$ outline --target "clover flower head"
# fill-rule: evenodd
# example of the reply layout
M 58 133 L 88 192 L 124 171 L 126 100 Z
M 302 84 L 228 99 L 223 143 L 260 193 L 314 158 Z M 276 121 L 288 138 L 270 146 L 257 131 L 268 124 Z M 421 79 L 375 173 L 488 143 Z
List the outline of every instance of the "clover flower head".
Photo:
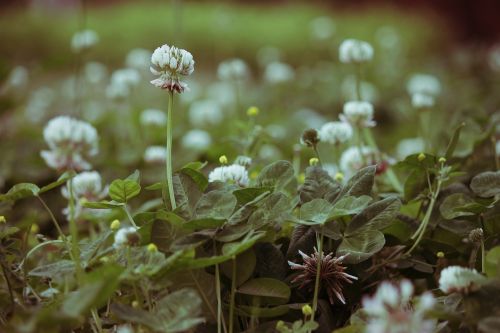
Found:
M 26 67 L 22 66 L 16 66 L 11 70 L 5 83 L 6 87 L 9 88 L 21 88 L 27 84 L 29 80 L 29 73 Z
M 427 74 L 414 74 L 409 80 L 407 84 L 407 90 L 410 95 L 419 94 L 424 94 L 430 96 L 435 97 L 440 94 L 441 90 L 441 85 L 439 79 L 434 76 Z
M 353 39 L 347 39 L 342 42 L 339 48 L 339 58 L 342 63 L 362 63 L 371 61 L 373 57 L 374 53 L 373 47 L 367 42 L 359 40 Z
M 149 146 L 151 147 L 147 147 L 144 153 L 144 161 L 149 164 L 159 164 L 164 163 L 166 158 L 167 154 L 166 148 L 162 146 Z
M 354 146 L 347 149 L 342 153 L 339 164 L 340 169 L 346 176 L 348 178 L 360 169 L 369 165 L 373 165 L 377 162 L 376 158 L 376 154 L 374 150 L 368 146 L 356 147 Z
M 137 245 L 138 244 L 140 240 L 140 236 L 137 228 L 130 226 L 132 227 L 124 227 L 119 229 L 115 234 L 113 247 L 116 249 L 120 249 L 129 246 Z
M 458 266 L 449 266 L 442 270 L 440 274 L 439 283 L 439 287 L 443 292 L 448 294 L 454 292 L 467 293 L 476 289 L 485 282 L 486 278 L 475 270 Z
M 235 160 L 235 164 L 242 165 L 240 166 L 248 167 L 250 166 L 252 162 L 252 158 L 247 156 L 239 155 Z
M 47 87 L 43 87 L 36 90 L 31 93 L 25 110 L 26 117 L 33 123 L 37 123 L 42 121 L 48 110 L 54 101 L 56 95 L 53 89 Z
M 242 59 L 234 58 L 236 59 L 232 59 L 226 60 L 220 63 L 217 70 L 217 75 L 220 80 L 227 81 L 239 81 L 244 80 L 248 78 L 250 74 L 248 66 Z
M 88 62 L 85 66 L 84 71 L 86 80 L 91 83 L 96 84 L 103 81 L 107 75 L 107 73 L 106 66 L 98 62 Z
M 43 134 L 44 138 L 50 149 L 51 150 L 41 152 L 41 155 L 49 167 L 59 170 L 66 170 L 70 169 L 81 170 L 88 170 L 92 166 L 85 160 L 89 157 L 95 156 L 98 152 L 98 135 L 96 129 L 88 123 L 66 116 L 59 116 L 49 121 L 44 129 Z
M 328 295 L 330 303 L 333 304 L 335 299 L 339 301 L 343 304 L 347 304 L 342 291 L 344 283 L 352 284 L 353 280 L 357 280 L 358 278 L 345 272 L 346 267 L 342 265 L 343 260 L 348 256 L 346 255 L 336 257 L 331 253 L 325 256 L 322 252 L 321 256 L 315 248 L 311 257 L 299 250 L 299 253 L 302 258 L 303 262 L 301 265 L 290 261 L 288 263 L 291 269 L 301 271 L 291 282 L 293 283 L 300 282 L 299 288 L 306 288 L 311 291 L 315 289 L 314 288 L 317 272 L 318 261 L 321 261 L 320 276 L 321 286 L 324 286 Z
M 217 181 L 224 182 L 231 182 L 235 183 L 240 186 L 247 186 L 249 183 L 249 178 L 248 173 L 245 167 L 241 165 L 235 164 L 225 166 L 221 166 L 214 169 L 209 175 L 209 182 L 213 182 Z
M 320 134 L 318 130 L 312 128 L 310 129 L 306 129 L 302 134 L 300 139 L 300 143 L 308 147 L 316 147 L 316 146 L 321 140 Z
M 71 47 L 74 52 L 78 53 L 91 48 L 93 46 L 99 42 L 99 35 L 93 30 L 88 29 L 79 31 L 74 34 L 71 40 Z
M 99 201 L 106 197 L 108 193 L 108 186 L 103 186 L 101 175 L 96 171 L 85 171 L 78 174 L 71 180 L 73 193 L 76 203 L 74 207 L 74 217 L 79 218 L 86 212 L 98 215 L 104 211 L 82 207 L 82 202 L 88 201 L 92 202 Z M 61 190 L 63 197 L 69 200 L 70 196 L 69 188 L 65 185 Z M 64 214 L 69 217 L 70 212 L 70 208 L 66 207 L 63 211 Z
M 402 280 L 397 286 L 389 282 L 382 282 L 379 286 L 375 294 L 371 297 L 364 297 L 362 301 L 363 309 L 369 318 L 365 331 L 367 333 L 430 333 L 434 332 L 436 326 L 436 322 L 425 318 L 426 312 L 430 310 L 435 305 L 435 300 L 431 293 L 428 292 L 421 295 L 418 301 L 413 301 L 413 294 L 414 288 L 410 281 L 406 280 Z
M 340 116 L 340 120 L 348 122 L 353 126 L 364 127 L 373 127 L 377 124 L 373 119 L 374 113 L 374 109 L 372 104 L 368 102 L 364 101 L 350 101 L 345 103 L 343 108 L 343 112 Z
M 210 134 L 206 131 L 199 129 L 192 129 L 185 134 L 182 138 L 181 143 L 184 148 L 198 152 L 202 152 L 207 150 L 211 146 L 212 142 L 212 138 Z
M 313 19 L 310 23 L 310 28 L 313 39 L 320 40 L 327 40 L 333 36 L 335 32 L 336 28 L 335 22 L 331 18 L 326 16 L 318 17 Z
M 131 93 L 132 89 L 140 83 L 141 77 L 139 73 L 136 69 L 130 68 L 123 68 L 125 69 L 120 69 L 113 72 L 110 83 L 107 88 L 106 93 L 109 98 L 116 99 L 125 98 Z
M 151 57 L 151 61 L 152 65 L 150 69 L 153 74 L 160 77 L 150 82 L 157 87 L 168 90 L 172 92 L 182 93 L 188 88 L 187 84 L 181 81 L 179 77 L 191 75 L 194 70 L 194 66 L 195 62 L 191 53 L 185 50 L 164 44 L 163 46 L 156 48 Z
M 264 74 L 264 80 L 272 84 L 278 84 L 290 81 L 295 78 L 295 72 L 293 68 L 288 64 L 276 61 L 268 64 L 265 69 Z
M 206 99 L 208 100 L 203 100 L 192 103 L 189 109 L 189 119 L 191 124 L 196 127 L 204 127 L 208 125 L 216 125 L 222 122 L 224 115 L 221 108 L 220 104 L 210 99 Z
M 140 122 L 143 126 L 147 127 L 148 126 L 156 126 L 161 127 L 166 125 L 167 123 L 167 117 L 164 111 L 157 109 L 146 109 L 141 113 L 140 118 Z
M 138 70 L 142 70 L 147 69 L 150 63 L 151 52 L 149 50 L 140 48 L 136 48 L 132 50 L 127 54 L 126 58 L 125 63 L 127 67 L 134 68 Z
M 320 141 L 329 143 L 333 145 L 338 145 L 346 142 L 350 140 L 353 135 L 353 131 L 352 127 L 349 123 L 345 122 L 336 121 L 334 122 L 329 122 L 325 124 L 320 128 L 319 133 Z

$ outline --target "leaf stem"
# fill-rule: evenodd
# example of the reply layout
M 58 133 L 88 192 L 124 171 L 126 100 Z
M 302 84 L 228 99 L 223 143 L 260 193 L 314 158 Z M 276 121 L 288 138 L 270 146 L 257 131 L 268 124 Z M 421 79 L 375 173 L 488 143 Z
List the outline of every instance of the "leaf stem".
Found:
M 229 333 L 233 333 L 234 325 L 234 311 L 235 303 L 236 283 L 236 259 L 234 256 L 232 259 L 232 269 L 231 290 L 230 299 L 229 320 Z
M 78 242 L 78 227 L 76 223 L 75 216 L 75 202 L 74 204 L 75 199 L 74 197 L 72 179 L 69 179 L 67 183 L 69 194 L 69 226 L 70 230 L 72 247 L 71 250 L 72 254 L 72 258 L 75 262 L 76 269 L 77 281 L 80 281 L 82 276 L 82 269 L 80 259 L 79 247 Z
M 138 228 L 129 210 L 127 206 L 127 204 L 122 205 L 123 209 L 132 225 L 136 228 Z
M 318 255 L 316 271 L 316 275 L 314 292 L 313 299 L 313 309 L 310 321 L 314 323 L 315 315 L 317 310 L 318 304 L 318 298 L 320 286 L 321 265 L 322 261 L 323 253 L 323 225 L 321 225 L 319 233 L 318 246 Z
M 206 295 L 198 281 L 192 270 L 189 270 L 191 277 L 192 278 L 194 282 L 196 287 L 201 295 L 201 296 L 206 304 L 211 314 L 214 318 L 216 318 L 216 314 Z
M 167 114 L 167 140 L 166 147 L 167 151 L 166 160 L 166 172 L 168 192 L 170 200 L 172 210 L 176 210 L 176 205 L 173 185 L 172 156 L 172 118 L 173 106 L 174 92 L 170 90 L 169 94 L 169 98 Z

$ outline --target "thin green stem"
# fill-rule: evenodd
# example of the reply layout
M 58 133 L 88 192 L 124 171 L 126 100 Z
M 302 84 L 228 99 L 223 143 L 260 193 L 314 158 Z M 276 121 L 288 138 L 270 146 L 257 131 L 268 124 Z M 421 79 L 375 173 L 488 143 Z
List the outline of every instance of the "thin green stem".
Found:
M 198 281 L 192 270 L 189 270 L 191 277 L 197 289 L 204 301 L 211 314 L 214 318 L 216 318 L 216 314 L 206 295 Z
M 224 332 L 227 333 L 227 330 L 224 318 L 223 317 L 222 306 L 221 291 L 220 276 L 220 272 L 219 265 L 215 263 L 215 285 L 216 289 L 217 307 L 217 333 L 221 333 L 221 322 Z M 214 241 L 214 255 L 217 255 L 217 249 Z
M 320 168 L 321 166 L 322 168 L 322 163 L 320 155 L 318 149 L 316 145 L 313 145 L 313 149 L 318 160 Z
M 481 272 L 484 273 L 485 273 L 485 252 L 484 239 L 482 239 L 480 244 L 481 252 Z
M 131 224 L 136 228 L 138 228 L 128 208 L 126 204 L 122 206 L 124 211 L 126 214 Z
M 176 205 L 173 185 L 172 156 L 172 121 L 173 103 L 174 95 L 173 91 L 170 91 L 169 96 L 169 100 L 167 114 L 167 140 L 166 147 L 167 151 L 166 160 L 166 172 L 168 191 L 169 196 L 172 210 L 176 210 Z
M 72 179 L 69 179 L 67 183 L 69 194 L 69 225 L 71 237 L 72 244 L 71 251 L 74 262 L 75 261 L 77 280 L 80 281 L 83 273 L 80 260 L 80 254 L 78 240 L 78 227 L 76 223 L 75 216 L 75 200 L 74 196 L 73 189 Z
M 311 322 L 315 321 L 314 320 L 318 305 L 318 299 L 320 287 L 321 264 L 322 263 L 323 255 L 323 226 L 321 226 L 320 229 L 319 233 L 318 248 L 318 255 L 316 271 L 316 275 L 314 292 L 313 299 L 313 312 L 311 316 Z
M 94 307 L 91 311 L 91 313 L 98 331 L 99 333 L 103 333 L 102 324 L 101 320 L 98 314 L 96 309 Z
M 497 171 L 500 170 L 500 159 L 499 155 L 497 151 L 497 142 L 494 136 L 492 136 L 491 139 L 492 146 L 494 157 L 495 162 L 495 166 Z
M 229 333 L 233 333 L 234 327 L 234 311 L 235 303 L 236 283 L 236 259 L 237 258 L 233 257 L 232 262 L 232 269 L 231 290 L 230 299 L 229 320 Z
M 356 96 L 358 101 L 362 101 L 361 82 L 362 84 L 362 71 L 361 64 L 356 64 Z

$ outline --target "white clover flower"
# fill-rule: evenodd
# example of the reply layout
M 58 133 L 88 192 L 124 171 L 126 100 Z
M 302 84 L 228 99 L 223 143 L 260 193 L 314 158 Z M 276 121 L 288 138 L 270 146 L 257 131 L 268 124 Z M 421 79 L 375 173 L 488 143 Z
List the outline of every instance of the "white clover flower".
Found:
M 146 149 L 144 153 L 144 161 L 147 163 L 152 164 L 156 164 L 165 163 L 166 158 L 167 154 L 166 148 L 162 146 L 151 146 L 147 148 Z
M 192 54 L 185 50 L 176 48 L 176 47 L 165 44 L 154 51 L 151 57 L 151 61 L 153 65 L 149 68 L 153 74 L 160 77 L 150 82 L 157 87 L 168 90 L 172 92 L 183 93 L 188 87 L 185 82 L 180 81 L 180 75 L 186 76 L 191 74 L 194 70 L 194 62 Z
M 151 53 L 149 50 L 140 48 L 135 48 L 137 49 L 133 49 L 127 54 L 125 63 L 127 67 L 134 68 L 138 70 L 144 70 L 148 69 L 150 62 Z
M 281 55 L 281 50 L 278 48 L 270 46 L 266 46 L 258 50 L 257 55 L 257 61 L 259 65 L 263 67 L 271 63 L 280 61 Z
M 320 128 L 327 120 L 321 115 L 316 111 L 308 108 L 303 108 L 294 113 L 293 117 L 295 122 L 303 123 L 305 128 Z
M 120 249 L 129 246 L 138 244 L 140 240 L 140 236 L 137 231 L 138 231 L 138 229 L 134 227 L 130 226 L 132 227 L 124 227 L 119 229 L 115 234 L 113 247 L 116 249 Z
M 278 84 L 290 81 L 295 78 L 295 72 L 293 68 L 289 65 L 281 62 L 272 62 L 267 65 L 264 72 L 264 80 L 272 84 Z
M 275 124 L 271 124 L 266 127 L 266 131 L 273 139 L 278 140 L 282 140 L 287 138 L 287 131 L 286 127 L 281 125 Z
M 345 103 L 343 109 L 343 114 L 340 115 L 340 120 L 348 122 L 353 126 L 364 127 L 372 127 L 376 125 L 376 123 L 373 119 L 374 113 L 374 109 L 372 104 L 368 102 L 362 101 L 350 101 Z
M 241 165 L 235 164 L 230 165 L 218 167 L 213 170 L 209 175 L 209 182 L 221 181 L 222 182 L 233 182 L 241 186 L 246 186 L 249 184 L 249 180 L 248 173 L 245 167 Z
M 85 212 L 90 212 L 94 214 L 99 214 L 103 212 L 102 210 L 97 210 L 84 208 L 81 203 L 83 201 L 88 201 L 93 202 L 101 200 L 107 196 L 108 192 L 108 186 L 103 187 L 101 176 L 97 171 L 93 171 L 89 172 L 82 172 L 78 174 L 71 180 L 74 198 L 76 199 L 76 203 L 74 207 L 74 214 L 75 218 L 79 218 Z M 69 190 L 67 186 L 61 188 L 62 195 L 67 199 L 70 198 Z M 68 207 L 63 210 L 63 213 L 68 217 L 71 209 Z
M 88 62 L 85 66 L 84 70 L 85 76 L 87 81 L 91 83 L 96 84 L 103 81 L 106 77 L 107 73 L 106 66 L 100 63 L 96 62 Z
M 216 125 L 222 122 L 224 116 L 220 105 L 216 102 L 212 100 L 203 100 L 192 103 L 189 109 L 189 119 L 191 124 L 195 127 L 205 127 L 208 125 Z
M 335 32 L 336 28 L 335 23 L 330 17 L 325 16 L 323 17 L 318 17 L 313 19 L 310 24 L 311 34 L 313 39 L 320 40 L 327 40 L 333 36 Z
M 361 63 L 371 61 L 373 57 L 374 53 L 373 47 L 367 42 L 354 39 L 347 39 L 342 42 L 339 48 L 339 58 L 342 63 Z
M 423 94 L 431 96 L 436 96 L 440 94 L 441 90 L 441 85 L 439 80 L 434 76 L 426 74 L 414 74 L 409 80 L 407 84 L 407 90 L 410 95 L 419 94 Z
M 353 131 L 352 127 L 349 123 L 345 122 L 336 121 L 334 122 L 329 122 L 325 124 L 320 128 L 319 133 L 319 137 L 322 142 L 326 142 L 334 145 L 338 145 L 346 142 L 350 140 L 353 135 Z
M 439 283 L 439 287 L 443 292 L 448 294 L 454 292 L 467 293 L 477 288 L 485 282 L 486 278 L 475 270 L 458 266 L 449 266 L 442 270 L 440 274 Z
M 207 94 L 208 98 L 218 103 L 222 106 L 233 106 L 235 103 L 235 99 L 234 88 L 230 83 L 226 82 L 215 82 L 208 87 Z
M 182 145 L 184 148 L 200 152 L 205 151 L 210 147 L 212 143 L 212 139 L 209 133 L 203 130 L 195 129 L 189 131 L 183 136 L 182 141 Z
M 376 153 L 372 148 L 365 146 L 361 147 L 353 146 L 344 151 L 341 156 L 339 164 L 341 170 L 346 176 L 348 178 L 360 169 L 366 166 L 376 164 Z
M 362 301 L 363 306 L 363 310 L 369 317 L 365 330 L 366 333 L 433 333 L 436 327 L 436 322 L 425 318 L 426 312 L 432 309 L 435 303 L 435 299 L 430 292 L 422 294 L 418 301 L 412 301 L 413 291 L 413 286 L 409 280 L 402 280 L 398 286 L 394 285 L 389 282 L 382 282 L 379 286 L 375 294 L 371 297 L 364 297 Z
M 5 87 L 10 88 L 18 88 L 18 89 L 23 87 L 28 84 L 29 78 L 29 74 L 27 69 L 23 66 L 16 66 L 11 70 L 7 79 L 5 83 Z
M 144 126 L 160 126 L 158 127 L 165 126 L 167 123 L 167 118 L 166 114 L 162 110 L 156 109 L 146 109 L 141 113 L 140 118 L 140 123 Z
M 248 66 L 242 59 L 234 58 L 236 59 L 232 59 L 226 60 L 220 63 L 217 70 L 217 75 L 220 80 L 227 81 L 240 81 L 244 80 L 248 78 L 250 74 Z
M 110 83 L 107 88 L 106 93 L 108 97 L 114 99 L 125 98 L 131 93 L 132 89 L 140 83 L 141 77 L 139 73 L 136 69 L 129 68 L 125 68 L 114 71 L 111 77 Z
M 74 34 L 71 41 L 71 47 L 73 51 L 77 53 L 81 52 L 90 48 L 99 42 L 99 35 L 93 30 L 88 29 L 79 31 Z
M 281 158 L 282 154 L 279 148 L 278 149 L 275 145 L 269 144 L 263 144 L 259 150 L 258 155 L 261 159 L 266 160 L 275 160 Z
M 44 138 L 51 151 L 42 151 L 41 155 L 49 167 L 59 170 L 71 169 L 80 170 L 88 170 L 92 166 L 85 160 L 89 157 L 95 156 L 98 152 L 98 135 L 96 129 L 88 123 L 66 116 L 59 116 L 49 121 L 43 132 Z
M 411 96 L 411 103 L 414 108 L 419 109 L 432 108 L 435 104 L 435 98 L 432 96 L 427 94 L 421 93 L 416 93 Z
M 252 162 L 252 158 L 247 156 L 246 156 L 241 155 L 236 158 L 235 163 L 236 164 L 246 167 L 248 167 L 250 166 Z
M 416 137 L 418 138 L 410 138 L 401 140 L 398 144 L 396 149 L 396 153 L 398 157 L 398 158 L 403 159 L 408 156 L 414 154 L 423 152 L 425 147 L 424 140 L 423 142 L 422 138 Z
M 26 118 L 30 121 L 36 123 L 41 121 L 45 116 L 49 108 L 55 100 L 55 93 L 52 89 L 47 87 L 43 87 L 36 90 L 31 93 L 25 110 Z

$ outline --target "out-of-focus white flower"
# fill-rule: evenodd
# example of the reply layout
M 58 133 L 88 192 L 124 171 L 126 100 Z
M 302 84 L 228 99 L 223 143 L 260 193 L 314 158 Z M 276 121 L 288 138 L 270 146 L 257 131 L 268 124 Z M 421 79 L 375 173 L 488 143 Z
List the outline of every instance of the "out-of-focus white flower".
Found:
M 165 44 L 154 51 L 151 57 L 151 62 L 153 66 L 149 67 L 152 73 L 160 77 L 150 82 L 157 87 L 174 92 L 181 93 L 185 91 L 188 87 L 185 82 L 180 81 L 180 75 L 186 76 L 192 74 L 195 62 L 191 53 L 185 50 L 176 48 L 176 47 Z
M 293 80 L 295 77 L 295 72 L 293 68 L 289 65 L 281 62 L 272 62 L 267 65 L 264 72 L 264 77 L 265 81 L 273 84 L 277 84 L 287 82 Z
M 414 108 L 419 109 L 430 108 L 434 106 L 435 104 L 435 99 L 433 96 L 421 93 L 416 93 L 411 96 L 411 103 Z
M 96 62 L 88 62 L 85 66 L 84 70 L 85 76 L 87 81 L 94 84 L 101 82 L 106 78 L 107 72 L 106 66 L 100 63 Z
M 133 333 L 135 332 L 133 328 L 129 325 L 121 325 L 116 328 L 116 333 Z
M 426 74 L 414 74 L 409 80 L 407 84 L 407 90 L 410 95 L 419 94 L 423 94 L 432 96 L 436 96 L 440 94 L 441 90 L 441 85 L 439 80 L 434 76 Z
M 345 100 L 358 100 L 356 83 L 357 79 L 354 75 L 349 75 L 342 81 L 341 88 L 342 95 Z M 378 100 L 379 94 L 377 88 L 372 84 L 363 80 L 360 85 L 360 91 L 362 100 L 374 103 Z
M 319 128 L 327 121 L 324 117 L 314 110 L 307 108 L 303 108 L 294 113 L 293 117 L 295 122 L 303 123 L 305 128 Z
M 409 139 L 404 139 L 399 142 L 396 149 L 396 153 L 399 159 L 403 159 L 408 156 L 414 154 L 423 152 L 425 147 L 424 141 L 420 138 L 407 138 Z
M 335 23 L 330 17 L 325 16 L 323 17 L 318 17 L 313 19 L 310 24 L 311 34 L 314 39 L 319 40 L 327 40 L 333 36 L 335 32 L 336 28 Z
M 376 37 L 379 44 L 385 48 L 392 51 L 397 50 L 398 45 L 400 41 L 400 37 L 397 30 L 394 27 L 390 26 L 384 26 L 377 29 L 376 33 Z
M 140 236 L 137 231 L 138 229 L 134 227 L 130 226 L 132 227 L 124 227 L 118 230 L 115 234 L 113 247 L 116 249 L 120 249 L 129 246 L 138 244 L 140 240 Z
M 360 127 L 372 127 L 376 125 L 375 121 L 373 120 L 374 110 L 373 106 L 371 103 L 363 101 L 350 101 L 345 103 L 343 109 L 343 114 L 340 115 L 340 120 L 348 122 L 353 126 Z
M 44 117 L 46 115 L 47 111 L 52 104 L 55 98 L 55 92 L 50 88 L 46 87 L 42 87 L 32 92 L 30 96 L 25 110 L 26 118 L 30 121 L 36 123 L 41 121 Z
M 127 67 L 134 68 L 138 70 L 147 70 L 149 66 L 151 53 L 149 50 L 140 48 L 137 48 L 133 49 L 127 54 L 125 63 Z
M 41 155 L 49 167 L 59 170 L 66 170 L 70 169 L 81 170 L 88 170 L 92 166 L 85 160 L 89 157 L 95 156 L 98 152 L 98 135 L 96 130 L 93 126 L 86 122 L 74 119 L 67 116 L 59 116 L 49 121 L 43 132 L 44 138 L 51 151 L 42 151 Z
M 244 166 L 236 164 L 231 165 L 218 167 L 213 170 L 209 175 L 209 182 L 221 181 L 222 182 L 233 182 L 241 186 L 247 186 L 249 182 L 248 172 Z
M 279 159 L 282 155 L 282 154 L 279 148 L 278 149 L 275 145 L 269 144 L 263 144 L 259 150 L 258 156 L 262 159 L 265 160 L 274 160 Z
M 227 82 L 215 82 L 208 87 L 207 93 L 207 97 L 213 100 L 218 103 L 222 106 L 231 106 L 235 104 L 235 98 L 234 89 L 232 85 Z
M 183 136 L 182 141 L 182 145 L 184 148 L 196 151 L 206 151 L 210 147 L 212 143 L 212 139 L 209 133 L 203 130 L 198 129 L 194 129 L 189 131 Z
M 76 199 L 76 203 L 74 207 L 74 217 L 79 218 L 83 213 L 88 212 L 99 214 L 103 212 L 102 210 L 96 210 L 83 207 L 81 203 L 85 201 L 95 202 L 101 200 L 107 196 L 108 192 L 108 186 L 103 187 L 101 176 L 97 171 L 91 171 L 89 172 L 83 172 L 78 174 L 71 180 L 74 198 Z M 67 199 L 70 198 L 69 190 L 67 186 L 61 188 L 62 195 Z M 63 213 L 68 217 L 70 213 L 70 208 L 68 207 L 63 210 Z
M 361 63 L 371 61 L 373 57 L 374 53 L 373 47 L 367 42 L 359 40 L 353 39 L 347 39 L 342 42 L 339 48 L 339 58 L 342 63 Z
M 23 66 L 16 66 L 11 70 L 7 79 L 5 83 L 5 87 L 8 88 L 16 88 L 18 89 L 24 87 L 28 82 L 29 78 L 29 74 L 27 69 Z
M 166 158 L 167 154 L 166 148 L 162 146 L 151 146 L 147 148 L 146 149 L 144 153 L 144 160 L 146 163 L 155 164 L 165 163 Z
M 257 61 L 259 65 L 263 67 L 273 62 L 276 62 L 280 60 L 281 56 L 281 50 L 278 48 L 270 46 L 266 46 L 258 50 L 257 55 Z
M 93 46 L 99 42 L 99 35 L 93 30 L 88 29 L 79 31 L 74 34 L 71 41 L 71 47 L 73 51 L 77 53 L 89 49 Z
M 371 148 L 366 146 L 360 147 L 353 146 L 347 149 L 343 152 L 341 156 L 339 165 L 341 171 L 345 174 L 346 178 L 348 178 L 360 169 L 366 166 L 376 164 L 376 156 L 375 151 Z
M 369 317 L 365 330 L 366 333 L 433 333 L 436 326 L 436 322 L 425 318 L 426 312 L 432 309 L 435 303 L 435 299 L 430 292 L 425 293 L 421 295 L 418 301 L 412 301 L 413 291 L 413 286 L 409 280 L 402 280 L 398 286 L 394 285 L 389 282 L 382 282 L 373 297 L 365 297 L 362 301 L 364 311 Z
M 220 63 L 217 70 L 217 75 L 220 80 L 235 81 L 241 81 L 247 79 L 249 76 L 249 69 L 246 63 L 241 59 L 236 58 L 227 60 Z
M 336 121 L 337 122 L 329 122 L 325 124 L 320 128 L 319 133 L 319 137 L 322 142 L 326 142 L 334 145 L 338 145 L 346 142 L 350 140 L 353 135 L 353 131 L 352 127 L 349 123 Z
M 337 165 L 330 163 L 326 163 L 322 164 L 322 167 L 328 174 L 330 176 L 333 178 L 335 178 L 336 175 L 339 171 L 339 169 Z
M 165 126 L 167 123 L 167 117 L 163 111 L 158 109 L 146 109 L 141 113 L 140 120 L 141 124 L 144 126 L 160 126 L 158 127 Z
M 287 131 L 286 127 L 281 125 L 275 124 L 271 124 L 266 127 L 266 131 L 273 139 L 278 140 L 286 139 L 287 137 Z
M 439 283 L 439 287 L 443 292 L 448 294 L 454 292 L 467 293 L 477 288 L 486 281 L 486 278 L 475 270 L 458 266 L 449 266 L 442 270 L 440 274 Z
M 219 104 L 212 100 L 200 100 L 202 101 L 197 101 L 192 104 L 189 109 L 189 116 L 190 122 L 193 126 L 198 127 L 205 127 L 208 125 L 216 125 L 222 122 L 224 116 L 221 108 Z
M 236 158 L 235 163 L 236 164 L 246 167 L 248 167 L 250 166 L 252 162 L 252 158 L 245 156 L 241 155 Z
M 106 93 L 109 98 L 115 99 L 124 98 L 128 96 L 131 92 L 132 88 L 136 86 L 140 83 L 141 77 L 139 73 L 136 69 L 129 68 L 125 68 L 114 71 L 111 77 L 111 81 L 107 88 Z

